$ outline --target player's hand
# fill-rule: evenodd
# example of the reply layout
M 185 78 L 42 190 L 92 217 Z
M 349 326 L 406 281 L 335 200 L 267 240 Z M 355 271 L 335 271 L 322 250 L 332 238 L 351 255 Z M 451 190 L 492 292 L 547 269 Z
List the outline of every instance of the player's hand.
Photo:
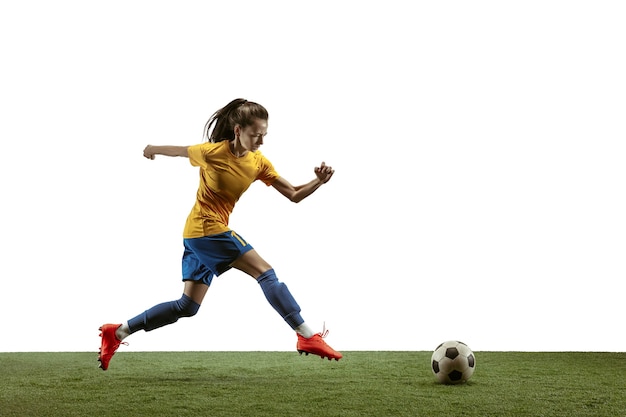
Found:
M 334 171 L 331 166 L 327 166 L 323 161 L 319 167 L 315 167 L 314 170 L 315 174 L 319 180 L 323 183 L 327 183 L 331 178 L 334 173 Z
M 154 160 L 155 158 L 155 153 L 153 149 L 154 147 L 151 145 L 147 145 L 144 150 L 143 153 L 144 157 L 149 158 L 147 159 Z

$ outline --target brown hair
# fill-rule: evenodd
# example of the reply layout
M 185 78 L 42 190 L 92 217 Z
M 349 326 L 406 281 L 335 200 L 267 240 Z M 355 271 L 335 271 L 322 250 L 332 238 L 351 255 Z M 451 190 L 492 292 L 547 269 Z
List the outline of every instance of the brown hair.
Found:
M 211 142 L 220 142 L 226 140 L 234 140 L 234 126 L 239 125 L 243 128 L 252 125 L 255 119 L 268 120 L 268 112 L 262 105 L 239 98 L 232 101 L 222 108 L 216 111 L 210 118 L 205 125 L 204 130 L 204 138 Z

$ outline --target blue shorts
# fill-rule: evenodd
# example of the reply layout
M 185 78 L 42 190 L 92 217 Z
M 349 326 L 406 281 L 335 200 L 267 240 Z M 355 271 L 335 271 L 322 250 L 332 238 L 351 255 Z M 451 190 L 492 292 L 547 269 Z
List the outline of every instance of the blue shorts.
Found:
M 214 276 L 218 276 L 231 268 L 231 264 L 243 254 L 254 248 L 232 230 L 224 233 L 197 238 L 187 238 L 183 241 L 185 249 L 182 260 L 182 276 L 183 281 L 197 281 L 205 284 L 210 285 Z

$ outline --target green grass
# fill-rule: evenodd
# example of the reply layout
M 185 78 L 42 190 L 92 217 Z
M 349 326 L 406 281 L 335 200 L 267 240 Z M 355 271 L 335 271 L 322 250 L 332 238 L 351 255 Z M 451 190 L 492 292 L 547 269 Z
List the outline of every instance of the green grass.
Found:
M 344 352 L 344 359 L 338 362 L 287 352 L 162 352 L 140 353 L 118 352 L 106 372 L 97 369 L 96 353 L 0 353 L 0 416 L 239 416 L 316 416 L 568 416 L 626 417 L 626 353 L 559 353 L 475 352 L 477 367 L 473 378 L 465 385 L 449 386 L 436 384 L 429 367 L 431 352 Z

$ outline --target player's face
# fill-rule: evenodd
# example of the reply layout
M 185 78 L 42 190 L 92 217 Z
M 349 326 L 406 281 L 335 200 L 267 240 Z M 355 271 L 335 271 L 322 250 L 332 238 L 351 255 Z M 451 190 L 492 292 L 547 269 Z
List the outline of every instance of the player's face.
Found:
M 267 120 L 255 119 L 253 123 L 249 126 L 240 129 L 240 143 L 243 148 L 249 151 L 254 151 L 258 150 L 263 143 L 264 138 L 267 133 L 268 124 Z

